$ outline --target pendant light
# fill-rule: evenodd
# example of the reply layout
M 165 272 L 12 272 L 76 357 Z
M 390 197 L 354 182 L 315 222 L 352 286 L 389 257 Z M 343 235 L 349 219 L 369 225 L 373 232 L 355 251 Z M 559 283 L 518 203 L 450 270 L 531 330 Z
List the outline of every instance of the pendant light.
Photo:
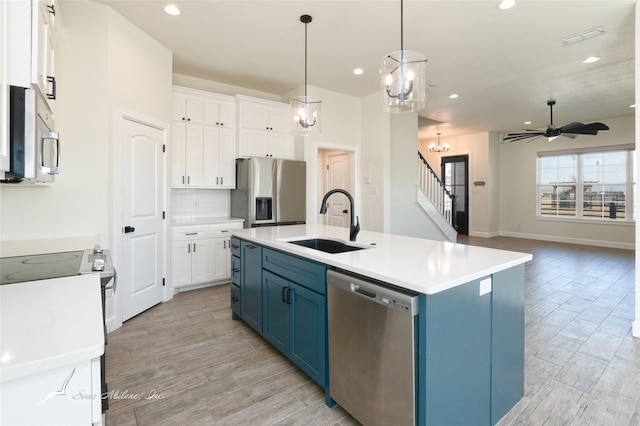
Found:
M 396 51 L 384 56 L 381 61 L 380 69 L 381 79 L 382 111 L 394 113 L 417 112 L 425 106 L 426 100 L 426 84 L 425 69 L 426 57 L 421 53 L 416 51 L 404 50 L 403 41 L 403 0 L 400 1 L 400 12 L 401 16 L 400 23 L 401 30 L 400 51 Z
M 428 149 L 432 152 L 445 152 L 449 150 L 450 149 L 449 145 L 445 143 L 445 144 L 441 145 L 440 142 L 440 134 L 442 133 L 437 133 L 437 146 L 433 143 L 429 145 Z
M 305 24 L 305 66 L 304 89 L 304 96 L 295 97 L 291 101 L 291 106 L 294 113 L 295 128 L 292 133 L 300 135 L 306 135 L 320 133 L 320 115 L 321 101 L 312 99 L 307 96 L 307 26 L 312 20 L 311 15 L 302 15 L 299 20 Z

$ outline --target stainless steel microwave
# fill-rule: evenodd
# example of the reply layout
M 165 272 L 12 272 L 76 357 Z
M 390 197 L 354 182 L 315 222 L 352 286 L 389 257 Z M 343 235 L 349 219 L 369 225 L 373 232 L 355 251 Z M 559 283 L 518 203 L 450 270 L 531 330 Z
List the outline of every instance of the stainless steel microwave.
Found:
M 15 86 L 10 86 L 9 101 L 9 134 L 10 156 L 10 170 L 5 173 L 4 183 L 34 183 L 38 182 L 49 183 L 53 182 L 60 169 L 60 139 L 58 133 L 54 131 L 54 120 L 45 103 L 38 95 L 35 89 Z

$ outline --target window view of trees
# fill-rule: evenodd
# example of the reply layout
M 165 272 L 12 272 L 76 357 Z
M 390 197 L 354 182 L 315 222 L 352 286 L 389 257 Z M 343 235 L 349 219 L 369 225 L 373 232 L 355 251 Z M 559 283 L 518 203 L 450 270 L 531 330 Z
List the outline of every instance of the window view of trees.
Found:
M 625 220 L 634 216 L 632 207 L 627 204 L 628 199 L 627 194 L 632 194 L 634 185 L 634 151 L 620 151 L 588 152 L 571 154 L 538 156 L 538 215 L 545 216 Z

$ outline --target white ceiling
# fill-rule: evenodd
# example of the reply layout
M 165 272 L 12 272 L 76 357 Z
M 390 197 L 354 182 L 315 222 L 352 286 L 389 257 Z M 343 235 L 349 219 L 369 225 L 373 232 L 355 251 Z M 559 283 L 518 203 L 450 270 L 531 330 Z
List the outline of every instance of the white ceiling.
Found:
M 428 101 L 420 116 L 439 122 L 421 130 L 426 138 L 442 131 L 442 137 L 480 131 L 515 132 L 523 128 L 544 128 L 550 120 L 546 99 L 555 98 L 554 123 L 560 125 L 573 121 L 586 122 L 633 114 L 635 80 L 634 53 L 635 0 L 571 1 L 519 0 L 514 8 L 504 11 L 497 9 L 498 0 L 405 0 L 404 5 L 404 49 L 421 51 L 427 58 Z M 308 84 L 355 96 L 364 96 L 378 91 L 380 57 L 400 48 L 400 0 L 232 1 L 208 0 L 190 1 L 174 0 L 183 11 L 179 17 L 168 16 L 162 9 L 170 0 L 101 0 L 172 51 L 174 72 L 283 96 L 304 83 L 304 25 L 298 18 L 307 13 L 314 18 L 308 26 Z M 564 47 L 561 39 L 596 27 L 603 27 L 604 35 Z M 601 56 L 601 60 L 593 64 L 581 63 L 587 56 Z M 361 77 L 351 73 L 356 66 L 365 69 Z M 448 99 L 451 93 L 460 94 L 457 100 Z

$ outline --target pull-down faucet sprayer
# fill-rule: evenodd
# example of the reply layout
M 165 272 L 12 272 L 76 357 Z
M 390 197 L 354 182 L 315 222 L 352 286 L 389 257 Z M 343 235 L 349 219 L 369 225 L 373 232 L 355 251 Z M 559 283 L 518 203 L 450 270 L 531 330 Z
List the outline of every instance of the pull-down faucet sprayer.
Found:
M 359 219 L 357 216 L 354 224 L 354 202 L 352 196 L 346 191 L 342 189 L 332 189 L 323 196 L 322 205 L 320 210 L 320 214 L 327 214 L 327 201 L 329 197 L 333 194 L 337 192 L 344 194 L 348 199 L 350 203 L 350 241 L 356 241 L 356 237 L 360 229 Z

